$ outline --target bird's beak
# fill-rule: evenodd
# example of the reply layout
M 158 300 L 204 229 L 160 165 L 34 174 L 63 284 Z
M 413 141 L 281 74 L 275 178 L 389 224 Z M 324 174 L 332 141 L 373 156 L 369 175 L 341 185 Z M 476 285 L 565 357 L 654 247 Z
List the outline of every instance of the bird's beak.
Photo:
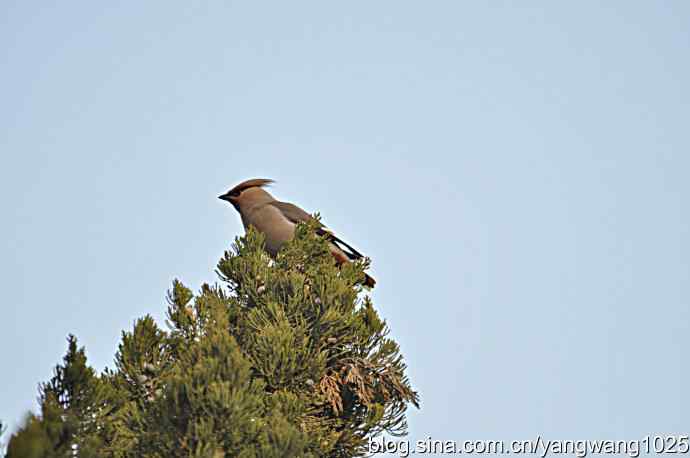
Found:
M 230 196 L 227 194 L 223 194 L 217 197 L 220 199 L 226 201 L 231 202 L 231 196 Z

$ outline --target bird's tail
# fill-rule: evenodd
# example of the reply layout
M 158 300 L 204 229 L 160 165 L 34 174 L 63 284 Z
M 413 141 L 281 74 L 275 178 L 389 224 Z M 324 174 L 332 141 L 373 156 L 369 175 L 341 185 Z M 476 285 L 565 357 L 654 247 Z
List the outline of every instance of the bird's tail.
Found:
M 335 245 L 331 243 L 330 248 L 330 252 L 335 259 L 338 266 L 350 262 L 348 255 Z M 365 278 L 363 284 L 366 288 L 373 288 L 376 283 L 375 279 L 369 275 L 365 273 Z
M 372 277 L 369 275 L 365 273 L 365 275 L 364 286 L 368 288 L 372 288 L 375 286 L 376 282 L 376 280 Z

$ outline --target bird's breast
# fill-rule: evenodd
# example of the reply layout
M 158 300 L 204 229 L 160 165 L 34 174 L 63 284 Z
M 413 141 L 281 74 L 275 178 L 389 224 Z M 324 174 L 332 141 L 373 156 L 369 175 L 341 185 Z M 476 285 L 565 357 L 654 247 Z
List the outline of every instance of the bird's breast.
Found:
M 264 205 L 247 212 L 246 217 L 242 217 L 245 229 L 250 225 L 253 226 L 260 232 L 264 234 L 266 249 L 272 256 L 276 255 L 284 243 L 290 240 L 294 237 L 295 225 L 284 216 L 280 210 L 271 205 Z

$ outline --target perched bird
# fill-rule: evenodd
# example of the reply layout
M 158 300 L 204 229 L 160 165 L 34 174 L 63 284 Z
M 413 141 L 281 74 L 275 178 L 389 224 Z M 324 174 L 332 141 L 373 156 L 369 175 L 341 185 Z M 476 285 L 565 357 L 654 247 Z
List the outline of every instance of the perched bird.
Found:
M 277 200 L 263 188 L 275 181 L 268 179 L 250 179 L 239 184 L 231 189 L 226 193 L 219 196 L 219 199 L 230 202 L 240 214 L 245 230 L 251 225 L 265 236 L 265 247 L 269 254 L 275 257 L 283 244 L 294 237 L 296 224 L 314 219 L 307 212 L 293 204 Z M 326 237 L 329 242 L 330 251 L 339 265 L 346 262 L 363 258 L 363 255 L 332 233 L 320 223 L 318 233 Z M 373 287 L 376 282 L 371 276 L 365 274 L 364 286 Z

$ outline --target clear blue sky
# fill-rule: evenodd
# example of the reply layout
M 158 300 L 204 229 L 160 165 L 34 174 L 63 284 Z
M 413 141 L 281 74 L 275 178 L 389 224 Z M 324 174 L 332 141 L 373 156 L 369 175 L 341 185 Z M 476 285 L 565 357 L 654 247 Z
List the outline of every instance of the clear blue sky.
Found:
M 111 367 L 121 331 L 148 312 L 162 324 L 166 290 L 176 276 L 196 290 L 203 281 L 214 281 L 214 264 L 242 228 L 236 213 L 215 196 L 237 182 L 252 177 L 276 178 L 275 196 L 321 213 L 325 222 L 371 258 L 378 285 L 372 296 L 407 358 L 411 380 L 422 396 L 422 410 L 410 412 L 410 439 L 529 439 L 538 434 L 557 439 L 637 439 L 648 433 L 689 433 L 690 265 L 690 91 L 690 2 L 647 2 L 359 2 L 60 2 L 4 1 L 0 7 L 0 195 L 2 211 L 0 269 L 2 289 L 0 418 L 14 426 L 35 403 L 37 382 L 46 380 L 65 352 L 67 333 L 77 334 L 95 368 Z

